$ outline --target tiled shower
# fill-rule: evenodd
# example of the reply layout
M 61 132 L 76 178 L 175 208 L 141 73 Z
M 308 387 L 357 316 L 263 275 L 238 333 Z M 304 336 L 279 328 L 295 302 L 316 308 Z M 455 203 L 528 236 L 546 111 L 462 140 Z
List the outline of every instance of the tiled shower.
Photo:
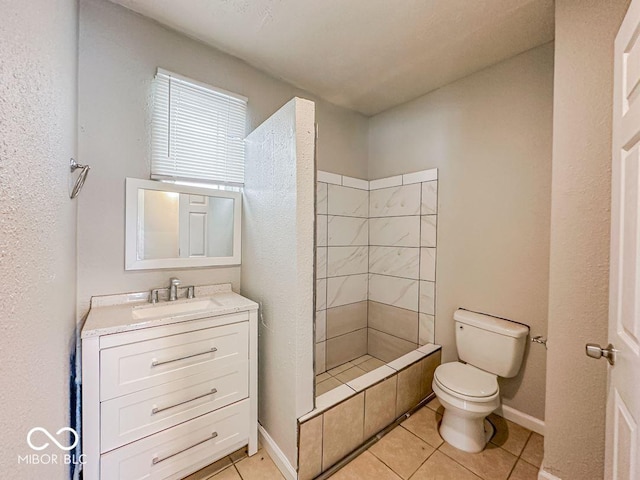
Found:
M 355 361 L 366 371 L 367 362 L 373 368 L 393 360 L 427 343 L 433 343 L 435 318 L 437 212 L 437 169 L 433 169 L 372 181 L 367 181 L 325 172 L 318 172 L 317 183 L 316 347 L 315 363 L 317 375 Z

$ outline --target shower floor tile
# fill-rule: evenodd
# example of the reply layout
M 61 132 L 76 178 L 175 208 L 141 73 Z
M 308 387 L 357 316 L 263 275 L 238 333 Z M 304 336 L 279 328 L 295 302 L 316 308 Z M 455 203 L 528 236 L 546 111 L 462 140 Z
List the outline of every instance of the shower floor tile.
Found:
M 316 388 L 316 397 L 317 397 L 342 384 L 345 384 L 385 364 L 384 362 L 370 355 L 364 355 L 355 359 L 340 365 L 320 374 L 315 376 Z

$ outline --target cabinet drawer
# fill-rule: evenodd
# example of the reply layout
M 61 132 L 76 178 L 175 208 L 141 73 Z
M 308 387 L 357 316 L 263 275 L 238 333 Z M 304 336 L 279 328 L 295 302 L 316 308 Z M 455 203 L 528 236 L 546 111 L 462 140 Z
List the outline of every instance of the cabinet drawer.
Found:
M 205 466 L 221 456 L 231 452 L 247 443 L 249 434 L 249 400 L 244 400 L 237 403 L 194 419 L 112 451 L 101 456 L 100 471 L 102 479 L 117 480 L 167 480 L 180 479 Z
M 105 452 L 186 421 L 248 397 L 248 359 L 229 366 L 217 368 L 213 371 L 195 375 L 106 401 L 101 403 L 101 452 Z
M 213 371 L 217 368 L 233 364 L 248 359 L 248 322 L 234 324 L 153 339 L 100 350 L 100 397 L 102 401 L 160 385 L 192 375 Z

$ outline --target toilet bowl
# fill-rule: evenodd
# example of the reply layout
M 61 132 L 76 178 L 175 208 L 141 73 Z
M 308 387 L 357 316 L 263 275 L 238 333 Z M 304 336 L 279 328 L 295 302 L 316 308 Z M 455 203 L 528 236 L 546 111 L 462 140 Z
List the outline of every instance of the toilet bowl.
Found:
M 449 444 L 463 451 L 474 453 L 482 451 L 493 434 L 494 430 L 486 417 L 500 406 L 498 376 L 509 378 L 515 376 L 519 371 L 529 330 L 528 326 L 495 317 L 459 309 L 454 314 L 458 354 L 461 361 L 445 363 L 436 368 L 432 385 L 435 394 L 444 408 L 444 413 L 439 429 L 441 437 Z
M 437 397 L 445 410 L 439 429 L 440 434 L 447 443 L 463 451 L 474 453 L 482 451 L 495 431 L 489 422 L 485 420 L 487 416 L 500 406 L 499 391 L 496 376 L 480 370 L 470 365 L 457 362 L 442 364 L 436 369 L 432 386 Z

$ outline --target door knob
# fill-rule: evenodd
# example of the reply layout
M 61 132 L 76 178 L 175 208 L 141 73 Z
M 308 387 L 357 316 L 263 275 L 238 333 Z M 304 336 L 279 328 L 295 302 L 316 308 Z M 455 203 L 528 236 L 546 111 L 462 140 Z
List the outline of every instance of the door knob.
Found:
M 586 344 L 586 355 L 592 358 L 598 359 L 604 356 L 608 361 L 610 365 L 615 365 L 615 355 L 617 351 L 612 344 L 608 344 L 606 348 L 602 348 L 599 344 L 588 343 L 590 344 Z

